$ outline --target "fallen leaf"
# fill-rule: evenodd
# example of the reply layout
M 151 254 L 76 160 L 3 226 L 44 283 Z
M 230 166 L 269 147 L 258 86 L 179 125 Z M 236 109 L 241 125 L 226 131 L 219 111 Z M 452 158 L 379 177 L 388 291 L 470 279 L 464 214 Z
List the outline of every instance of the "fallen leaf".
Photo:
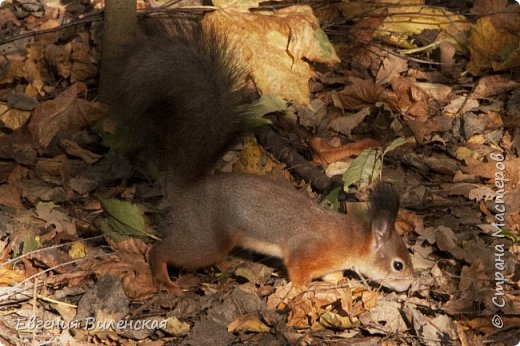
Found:
M 191 329 L 191 328 L 190 324 L 181 321 L 176 317 L 171 316 L 167 320 L 167 324 L 165 328 L 163 328 L 163 330 L 171 335 L 177 336 L 179 337 L 188 335 Z
M 498 75 L 488 75 L 482 77 L 479 81 L 472 94 L 472 97 L 481 98 L 487 98 L 491 96 L 497 95 L 511 91 L 520 87 L 520 83 L 514 81 L 507 77 Z
M 243 332 L 266 333 L 270 331 L 270 328 L 262 322 L 257 314 L 247 314 L 249 315 L 242 316 L 237 319 L 229 324 L 228 323 L 227 329 L 230 333 L 239 331 Z
M 401 73 L 407 71 L 408 67 L 407 60 L 393 54 L 389 54 L 383 59 L 381 68 L 379 70 L 376 77 L 376 84 L 380 85 L 384 85 L 390 83 L 393 78 L 399 77 Z
M 84 91 L 86 87 L 84 84 L 77 83 L 57 96 L 55 99 L 43 102 L 36 107 L 28 127 L 30 132 L 38 146 L 46 148 L 56 134 L 62 131 L 79 129 L 94 125 L 98 121 L 105 116 L 105 108 L 98 103 L 90 102 L 78 98 L 78 94 Z
M 314 74 L 303 58 L 324 63 L 335 63 L 339 60 L 325 34 L 319 27 L 319 23 L 309 6 L 292 6 L 269 13 L 244 11 L 234 8 L 218 9 L 204 18 L 203 25 L 212 26 L 225 31 L 227 39 L 241 48 L 240 57 L 249 67 L 256 85 L 263 94 L 273 94 L 306 105 L 310 105 L 310 92 L 308 86 L 308 81 Z

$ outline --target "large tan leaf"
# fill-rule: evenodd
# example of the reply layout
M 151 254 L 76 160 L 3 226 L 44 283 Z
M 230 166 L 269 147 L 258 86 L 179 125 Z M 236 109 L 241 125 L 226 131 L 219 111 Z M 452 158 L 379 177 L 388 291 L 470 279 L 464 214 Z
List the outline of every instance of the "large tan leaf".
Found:
M 225 33 L 226 37 L 240 50 L 240 60 L 242 65 L 246 66 L 251 73 L 256 85 L 263 94 L 267 93 L 281 96 L 305 105 L 310 105 L 308 81 L 314 74 L 307 62 L 302 58 L 325 63 L 334 63 L 340 61 L 323 31 L 319 28 L 319 24 L 310 7 L 306 6 L 293 6 L 274 12 L 245 12 L 235 9 L 220 9 L 205 17 L 203 25 L 212 26 Z

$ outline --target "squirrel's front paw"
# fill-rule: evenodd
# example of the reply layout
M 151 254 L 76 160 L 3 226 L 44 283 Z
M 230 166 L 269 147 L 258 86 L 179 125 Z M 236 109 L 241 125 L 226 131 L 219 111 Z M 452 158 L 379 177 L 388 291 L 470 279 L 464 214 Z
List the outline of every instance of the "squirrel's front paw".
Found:
M 169 294 L 174 296 L 181 297 L 185 296 L 185 293 L 181 290 L 180 286 L 176 284 L 169 280 L 166 282 L 156 282 L 155 285 L 158 289 L 159 292 L 164 290 L 168 292 Z

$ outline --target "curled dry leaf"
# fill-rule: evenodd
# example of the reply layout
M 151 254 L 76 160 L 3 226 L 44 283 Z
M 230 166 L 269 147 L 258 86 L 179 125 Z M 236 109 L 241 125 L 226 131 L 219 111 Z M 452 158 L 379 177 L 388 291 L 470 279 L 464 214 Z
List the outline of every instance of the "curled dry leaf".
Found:
M 349 80 L 352 84 L 344 88 L 338 95 L 345 109 L 359 110 L 368 106 L 372 106 L 379 102 L 383 102 L 389 105 L 393 108 L 395 108 L 397 101 L 396 95 L 375 84 L 373 81 L 356 78 L 350 78 Z
M 88 164 L 92 164 L 100 159 L 102 156 L 82 148 L 76 143 L 70 140 L 64 139 L 60 141 L 60 147 L 68 154 L 72 156 L 80 158 Z
M 83 39 L 76 39 L 72 44 L 72 50 L 70 58 L 72 62 L 71 69 L 71 82 L 85 81 L 96 76 L 97 72 L 97 68 L 93 62 L 94 58 L 91 52 L 92 50 L 89 44 L 89 40 L 88 35 L 83 35 Z
M 491 75 L 484 76 L 479 80 L 475 89 L 472 94 L 473 97 L 480 98 L 485 98 L 496 95 L 511 91 L 520 87 L 520 83 L 514 81 L 507 77 L 503 76 Z
M 270 328 L 262 322 L 257 314 L 247 314 L 249 315 L 242 316 L 230 323 L 227 327 L 228 332 L 239 332 L 237 331 L 246 332 L 252 332 L 259 333 L 263 332 L 264 333 L 269 332 Z
M 424 229 L 424 221 L 423 217 L 412 212 L 404 209 L 400 209 L 398 215 L 396 222 L 396 230 L 400 235 L 407 234 L 414 230 L 418 233 L 421 234 Z
M 406 60 L 398 56 L 392 54 L 388 54 L 383 60 L 380 68 L 377 74 L 376 79 L 376 84 L 383 85 L 391 82 L 392 79 L 400 76 L 401 73 L 408 70 L 408 65 Z
M 71 62 L 70 58 L 72 47 L 72 43 L 70 42 L 64 45 L 58 45 L 52 44 L 47 46 L 45 52 L 45 57 L 47 61 L 57 72 L 59 76 L 66 79 L 70 77 L 71 73 Z

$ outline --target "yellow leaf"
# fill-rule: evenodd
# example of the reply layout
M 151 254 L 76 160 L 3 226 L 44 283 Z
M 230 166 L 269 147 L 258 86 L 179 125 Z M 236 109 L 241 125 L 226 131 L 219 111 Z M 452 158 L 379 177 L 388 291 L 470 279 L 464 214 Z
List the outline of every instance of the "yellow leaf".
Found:
M 79 241 L 77 241 L 73 243 L 68 253 L 73 259 L 77 259 L 86 257 L 87 253 L 85 245 L 81 242 Z
M 257 315 L 246 315 L 239 318 L 232 322 L 228 326 L 228 332 L 242 331 L 245 332 L 257 332 L 255 333 L 264 332 L 269 332 L 270 328 L 262 322 Z
M 11 269 L 4 265 L 0 267 L 0 285 L 11 285 L 16 282 L 21 282 L 25 277 L 26 276 L 22 273 L 24 272 L 15 271 Z

